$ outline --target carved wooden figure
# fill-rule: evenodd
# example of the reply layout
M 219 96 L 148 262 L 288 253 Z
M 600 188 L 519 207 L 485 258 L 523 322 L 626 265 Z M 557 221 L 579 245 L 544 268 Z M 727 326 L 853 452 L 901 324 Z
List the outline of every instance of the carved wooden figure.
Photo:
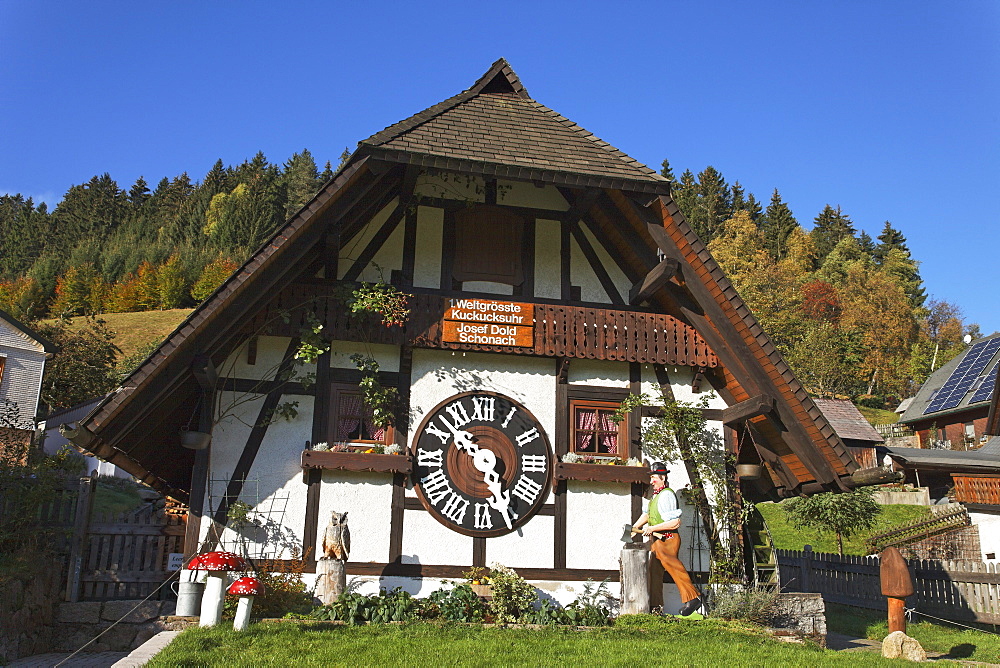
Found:
M 326 558 L 347 561 L 349 556 L 350 546 L 350 534 L 347 522 L 347 512 L 341 513 L 334 511 L 324 533 L 323 542 L 323 553 Z
M 897 631 L 906 632 L 905 605 L 905 598 L 912 595 L 915 589 L 905 560 L 896 547 L 889 547 L 882 551 L 880 558 L 880 577 L 882 594 L 888 598 L 888 623 L 890 633 Z

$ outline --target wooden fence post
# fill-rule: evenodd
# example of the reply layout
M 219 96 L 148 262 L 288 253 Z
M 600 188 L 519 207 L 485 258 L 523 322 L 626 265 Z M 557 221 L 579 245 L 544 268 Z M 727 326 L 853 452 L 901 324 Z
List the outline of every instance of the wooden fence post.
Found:
M 811 545 L 805 545 L 803 549 L 802 557 L 800 561 L 801 586 L 803 592 L 811 592 L 811 575 L 813 560 L 813 551 Z
M 90 515 L 93 504 L 93 490 L 94 480 L 90 476 L 81 478 L 79 482 L 70 552 L 69 566 L 65 599 L 70 602 L 78 602 L 80 593 L 80 581 L 82 569 L 83 551 L 89 526 Z

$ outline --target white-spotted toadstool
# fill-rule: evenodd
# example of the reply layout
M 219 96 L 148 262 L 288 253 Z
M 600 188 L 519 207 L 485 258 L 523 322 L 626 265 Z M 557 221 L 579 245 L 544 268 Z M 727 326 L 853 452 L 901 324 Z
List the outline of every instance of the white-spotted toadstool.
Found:
M 235 553 L 222 551 L 214 551 L 195 556 L 190 562 L 188 568 L 192 570 L 201 570 L 208 571 L 208 575 L 201 605 L 199 625 L 202 627 L 213 626 L 220 621 L 224 602 L 225 590 L 225 573 L 229 571 L 242 571 L 249 570 L 249 566 L 244 559 Z
M 228 590 L 228 594 L 239 597 L 238 604 L 233 627 L 235 631 L 241 631 L 245 629 L 249 622 L 251 609 L 254 596 L 264 594 L 264 587 L 260 581 L 256 578 L 251 576 L 246 576 L 238 579 L 231 584 Z

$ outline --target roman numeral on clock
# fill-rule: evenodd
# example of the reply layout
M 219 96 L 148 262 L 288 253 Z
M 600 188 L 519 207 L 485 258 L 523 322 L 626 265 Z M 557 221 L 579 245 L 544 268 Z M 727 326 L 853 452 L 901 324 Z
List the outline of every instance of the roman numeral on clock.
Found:
M 451 496 L 441 509 L 442 514 L 456 524 L 461 524 L 463 520 L 470 502 L 456 493 L 452 492 Z
M 438 468 L 427 476 L 421 478 L 421 483 L 425 496 L 431 504 L 435 504 L 449 494 L 452 490 L 447 477 L 442 469 Z
M 515 407 L 511 407 L 508 413 L 504 419 L 501 425 L 502 429 L 506 429 L 518 409 Z
M 538 497 L 542 489 L 542 485 L 528 477 L 520 477 L 511 492 L 515 496 L 519 498 L 528 504 L 532 504 Z
M 418 466 L 430 467 L 433 466 L 441 467 L 444 450 L 433 450 L 429 451 L 419 448 L 417 452 L 418 456 L 417 461 Z
M 527 444 L 539 438 L 540 434 L 537 428 L 533 428 L 524 432 L 516 437 L 516 443 L 517 447 L 523 447 Z
M 460 400 L 448 405 L 445 409 L 452 418 L 452 421 L 455 429 L 460 429 L 472 420 L 468 414 L 467 410 Z
M 476 421 L 493 422 L 495 418 L 495 397 L 478 397 L 472 396 L 474 410 L 472 420 Z
M 438 437 L 443 445 L 447 445 L 452 437 L 452 432 L 442 430 L 436 427 L 433 422 L 429 422 L 426 426 L 424 432 Z
M 493 527 L 489 504 L 485 503 L 476 503 L 474 506 L 474 529 L 490 529 Z
M 547 457 L 544 455 L 536 455 L 522 454 L 521 461 L 521 467 L 524 472 L 544 472 L 547 467 Z

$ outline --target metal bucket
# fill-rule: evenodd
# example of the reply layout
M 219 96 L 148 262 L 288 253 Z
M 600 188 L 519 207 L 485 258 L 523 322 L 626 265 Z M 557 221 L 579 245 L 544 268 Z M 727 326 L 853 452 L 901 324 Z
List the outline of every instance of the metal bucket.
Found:
M 182 581 L 173 583 L 172 587 L 177 595 L 177 601 L 175 615 L 180 616 L 199 616 L 203 590 L 205 585 L 198 582 L 186 582 Z

